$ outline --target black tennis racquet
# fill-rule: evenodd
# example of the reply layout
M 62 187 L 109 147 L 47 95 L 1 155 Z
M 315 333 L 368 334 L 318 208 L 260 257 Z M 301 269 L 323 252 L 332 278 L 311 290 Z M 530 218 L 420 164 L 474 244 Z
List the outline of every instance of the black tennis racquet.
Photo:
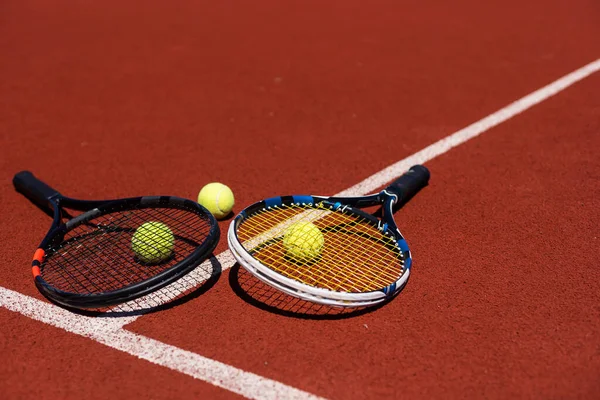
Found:
M 32 270 L 36 286 L 49 299 L 64 306 L 84 309 L 108 307 L 135 299 L 157 290 L 187 274 L 211 254 L 218 242 L 220 234 L 217 222 L 209 211 L 194 201 L 172 196 L 151 196 L 99 201 L 76 200 L 62 195 L 27 171 L 21 171 L 14 176 L 13 183 L 16 189 L 40 207 L 53 216 L 53 222 L 49 231 L 35 252 L 32 264 Z M 146 254 L 161 254 L 160 260 L 141 256 L 134 251 L 136 245 Z M 138 228 L 147 223 L 152 227 L 168 227 L 154 231 L 139 231 Z M 78 216 L 72 216 L 66 209 L 81 211 Z
M 232 221 L 228 233 L 228 239 L 230 250 L 240 265 L 262 281 L 292 296 L 322 304 L 347 307 L 359 307 L 377 304 L 393 297 L 407 282 L 411 269 L 412 259 L 407 243 L 393 219 L 393 208 L 395 204 L 405 202 L 428 184 L 430 174 L 427 168 L 421 165 L 415 165 L 380 193 L 362 197 L 327 197 L 307 195 L 284 196 L 271 198 L 255 203 L 244 210 Z M 377 205 L 382 205 L 382 220 L 360 209 Z

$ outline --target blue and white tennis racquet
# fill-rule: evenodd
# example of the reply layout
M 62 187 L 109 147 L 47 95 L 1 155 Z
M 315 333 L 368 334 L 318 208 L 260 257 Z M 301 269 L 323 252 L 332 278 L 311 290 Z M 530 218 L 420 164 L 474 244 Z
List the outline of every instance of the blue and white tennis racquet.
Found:
M 322 304 L 347 307 L 371 306 L 392 298 L 407 282 L 413 261 L 407 243 L 393 219 L 393 205 L 405 202 L 428 184 L 430 174 L 427 168 L 421 165 L 415 165 L 380 193 L 359 197 L 327 197 L 308 195 L 298 195 L 274 197 L 253 204 L 236 216 L 229 227 L 228 238 L 230 250 L 240 265 L 262 281 L 288 294 L 306 300 Z M 362 210 L 377 205 L 383 206 L 381 219 Z M 307 247 L 307 257 L 298 256 L 298 251 L 291 251 L 290 244 Z M 302 228 L 294 233 L 294 238 L 289 240 L 291 233 L 298 225 Z

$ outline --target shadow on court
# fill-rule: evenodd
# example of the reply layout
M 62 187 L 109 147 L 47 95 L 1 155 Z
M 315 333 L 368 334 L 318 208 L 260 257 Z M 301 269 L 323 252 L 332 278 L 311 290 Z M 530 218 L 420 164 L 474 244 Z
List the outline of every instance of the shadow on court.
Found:
M 391 299 L 371 307 L 347 308 L 323 305 L 307 301 L 291 296 L 276 289 L 264 283 L 243 268 L 238 264 L 234 264 L 229 273 L 229 282 L 230 286 L 237 296 L 247 303 L 260 309 L 276 314 L 284 316 L 303 319 L 324 320 L 333 320 L 350 318 L 366 314 L 377 310 L 385 306 Z M 402 292 L 402 288 L 398 293 Z
M 56 305 L 77 314 L 94 317 L 111 318 L 134 316 L 153 313 L 170 309 L 185 303 L 202 295 L 212 288 L 220 278 L 222 271 L 222 267 L 214 255 L 209 258 L 209 263 L 201 264 L 178 280 L 162 288 L 143 297 L 121 304 L 107 308 L 86 310 L 68 307 L 52 302 Z

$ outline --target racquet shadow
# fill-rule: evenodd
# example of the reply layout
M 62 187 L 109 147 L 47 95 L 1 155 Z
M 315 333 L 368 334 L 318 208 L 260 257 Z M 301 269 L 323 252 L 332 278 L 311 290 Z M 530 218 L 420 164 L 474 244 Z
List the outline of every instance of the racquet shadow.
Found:
M 230 286 L 236 295 L 242 300 L 249 304 L 262 310 L 283 316 L 302 319 L 321 320 L 337 320 L 355 317 L 373 312 L 387 305 L 395 296 L 377 305 L 366 307 L 350 308 L 331 306 L 310 302 L 284 293 L 266 284 L 247 271 L 237 263 L 229 270 L 229 282 Z M 402 291 L 404 286 L 396 294 Z
M 213 254 L 211 257 L 197 266 L 187 274 L 174 282 L 156 291 L 134 300 L 128 302 L 105 308 L 93 309 L 82 309 L 64 306 L 55 302 L 51 299 L 47 298 L 50 302 L 73 313 L 90 317 L 113 318 L 136 316 L 149 314 L 170 309 L 181 305 L 202 295 L 212 288 L 218 281 L 222 273 L 222 266 Z

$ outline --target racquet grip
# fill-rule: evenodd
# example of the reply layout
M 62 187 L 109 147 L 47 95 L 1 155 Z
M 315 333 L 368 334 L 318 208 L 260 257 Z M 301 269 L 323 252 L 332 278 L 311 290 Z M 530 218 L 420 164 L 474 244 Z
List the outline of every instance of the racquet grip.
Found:
M 385 189 L 388 191 L 398 195 L 398 203 L 404 203 L 410 199 L 423 188 L 427 186 L 430 176 L 429 170 L 424 165 L 416 165 L 411 167 L 408 171 L 401 176 Z
M 30 171 L 21 171 L 14 176 L 13 180 L 13 184 L 18 192 L 20 192 L 33 202 L 41 206 L 47 207 L 50 199 L 58 195 L 60 193 L 35 177 Z

